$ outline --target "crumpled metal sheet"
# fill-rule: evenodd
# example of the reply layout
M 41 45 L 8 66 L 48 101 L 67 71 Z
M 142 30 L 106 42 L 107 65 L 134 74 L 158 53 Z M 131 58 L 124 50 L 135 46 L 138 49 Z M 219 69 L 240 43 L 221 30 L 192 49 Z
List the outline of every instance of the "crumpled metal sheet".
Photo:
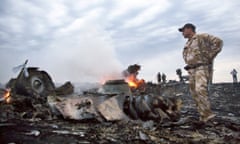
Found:
M 115 96 L 108 97 L 104 96 L 100 96 L 96 97 L 91 96 L 85 97 L 84 96 L 78 97 L 60 98 L 59 102 L 58 100 L 57 102 L 57 98 L 48 97 L 48 102 L 51 107 L 53 111 L 56 115 L 58 111 L 65 119 L 83 120 L 86 119 L 96 119 L 101 121 L 100 117 L 103 117 L 105 120 L 110 121 L 114 121 L 128 119 L 128 118 L 124 113 L 121 104 L 121 103 L 124 103 L 119 101 L 124 98 L 121 98 L 122 95 L 117 95 Z
M 91 97 L 79 97 L 75 98 L 68 98 L 57 103 L 55 105 L 57 109 L 62 115 L 64 118 L 71 119 L 79 120 L 88 119 L 92 119 L 98 117 L 98 114 L 93 103 L 93 101 Z
M 128 119 L 128 118 L 124 113 L 122 109 L 120 108 L 117 98 L 118 97 L 120 96 L 114 96 L 110 98 L 104 101 L 104 102 L 97 106 L 97 109 L 101 114 L 107 121 L 114 121 Z

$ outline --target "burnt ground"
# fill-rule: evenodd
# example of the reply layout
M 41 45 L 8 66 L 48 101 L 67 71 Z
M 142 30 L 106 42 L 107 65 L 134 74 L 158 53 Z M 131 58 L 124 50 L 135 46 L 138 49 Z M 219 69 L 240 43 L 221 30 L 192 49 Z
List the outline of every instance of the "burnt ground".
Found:
M 204 125 L 198 123 L 198 115 L 196 111 L 195 105 L 188 91 L 187 85 L 185 84 L 171 83 L 173 84 L 162 85 L 161 90 L 161 95 L 166 97 L 173 96 L 180 97 L 183 101 L 183 107 L 181 111 L 181 119 L 177 122 L 166 122 L 161 124 L 150 121 L 143 122 L 139 121 L 119 122 L 106 122 L 102 123 L 95 121 L 75 121 L 65 120 L 61 118 L 44 120 L 39 119 L 17 118 L 13 116 L 8 119 L 1 120 L 0 127 L 0 143 L 2 144 L 9 143 L 24 144 L 33 143 L 40 144 L 53 143 L 51 144 L 60 143 L 66 144 L 91 143 L 98 143 L 102 144 L 108 143 L 112 143 L 155 144 L 165 144 L 174 143 L 185 144 L 204 143 L 219 144 L 231 143 L 236 144 L 240 142 L 240 84 L 223 83 L 219 84 L 215 84 L 211 86 L 210 99 L 213 111 L 217 114 L 216 118 Z M 151 85 L 149 91 L 157 93 L 158 90 L 156 85 Z M 3 113 L 2 108 L 0 113 Z

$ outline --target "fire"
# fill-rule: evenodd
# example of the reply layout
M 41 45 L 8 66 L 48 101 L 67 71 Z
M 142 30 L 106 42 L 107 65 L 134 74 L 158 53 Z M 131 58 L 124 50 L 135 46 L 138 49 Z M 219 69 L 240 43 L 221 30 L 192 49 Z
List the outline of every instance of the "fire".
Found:
M 136 79 L 134 75 L 129 75 L 126 79 L 125 81 L 128 83 L 129 87 L 136 88 L 138 87 Z
M 128 68 L 122 72 L 123 77 L 124 77 L 126 82 L 128 83 L 129 87 L 133 89 L 137 89 L 143 91 L 145 90 L 145 82 L 142 78 L 140 81 L 137 77 L 138 74 L 140 69 L 141 69 L 141 66 L 137 64 L 132 65 L 128 66 Z
M 144 84 L 144 80 L 143 79 L 139 80 L 134 76 L 136 75 L 131 75 L 126 78 L 126 82 L 128 83 L 129 87 L 134 88 L 139 88 L 140 87 Z
M 131 81 L 128 81 L 128 84 L 130 87 L 137 88 L 138 86 L 135 82 Z
M 4 98 L 7 103 L 10 103 L 11 97 L 10 98 L 11 90 L 10 88 L 9 88 L 5 90 Z

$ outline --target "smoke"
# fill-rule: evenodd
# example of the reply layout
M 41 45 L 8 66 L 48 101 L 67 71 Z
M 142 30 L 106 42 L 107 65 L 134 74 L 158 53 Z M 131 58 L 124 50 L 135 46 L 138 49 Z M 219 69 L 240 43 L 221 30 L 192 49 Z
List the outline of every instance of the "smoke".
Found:
M 120 74 L 122 67 L 116 56 L 114 46 L 111 41 L 111 38 L 105 32 L 100 29 L 95 28 L 90 26 L 85 26 L 84 30 L 80 30 L 67 35 L 59 36 L 61 37 L 56 36 L 50 47 L 42 53 L 46 53 L 46 57 L 45 64 L 53 74 L 57 81 L 60 80 L 62 81 L 69 80 L 76 82 L 81 82 L 98 81 L 102 79 L 107 76 L 116 77 Z
M 117 58 L 114 46 L 111 38 L 101 27 L 94 25 L 81 25 L 81 29 L 67 30 L 60 29 L 53 32 L 51 41 L 43 42 L 42 46 L 46 46 L 38 49 L 34 49 L 26 46 L 23 51 L 15 49 L 5 50 L 1 50 L 1 69 L 0 82 L 5 82 L 14 76 L 11 70 L 13 67 L 24 63 L 25 59 L 29 59 L 28 66 L 40 67 L 41 70 L 47 71 L 55 82 L 62 83 L 66 81 L 79 82 L 98 82 L 103 81 L 107 79 L 114 79 L 119 78 L 123 69 L 121 64 Z M 5 64 L 7 67 L 3 68 Z

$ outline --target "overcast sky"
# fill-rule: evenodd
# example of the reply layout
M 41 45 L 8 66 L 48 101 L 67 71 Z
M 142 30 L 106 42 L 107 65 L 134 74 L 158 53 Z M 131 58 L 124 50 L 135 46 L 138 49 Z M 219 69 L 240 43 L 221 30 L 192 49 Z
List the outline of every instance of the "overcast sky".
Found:
M 214 82 L 231 82 L 232 78 L 230 72 L 234 68 L 240 73 L 240 0 L 133 0 L 0 0 L 0 82 L 4 83 L 18 74 L 12 71 L 12 67 L 22 64 L 28 58 L 28 66 L 36 66 L 43 70 L 47 71 L 55 82 L 64 82 L 69 80 L 73 82 L 97 82 L 107 79 L 114 79 L 123 70 L 129 65 L 137 63 L 143 66 L 138 77 L 150 81 L 156 82 L 156 76 L 157 72 L 165 73 L 168 80 L 178 80 L 175 69 L 184 67 L 184 62 L 182 56 L 182 51 L 186 40 L 177 29 L 186 23 L 190 22 L 196 25 L 198 33 L 208 33 L 222 38 L 224 42 L 224 46 L 222 51 L 217 57 L 215 61 L 214 72 Z M 184 74 L 188 74 L 183 70 Z

